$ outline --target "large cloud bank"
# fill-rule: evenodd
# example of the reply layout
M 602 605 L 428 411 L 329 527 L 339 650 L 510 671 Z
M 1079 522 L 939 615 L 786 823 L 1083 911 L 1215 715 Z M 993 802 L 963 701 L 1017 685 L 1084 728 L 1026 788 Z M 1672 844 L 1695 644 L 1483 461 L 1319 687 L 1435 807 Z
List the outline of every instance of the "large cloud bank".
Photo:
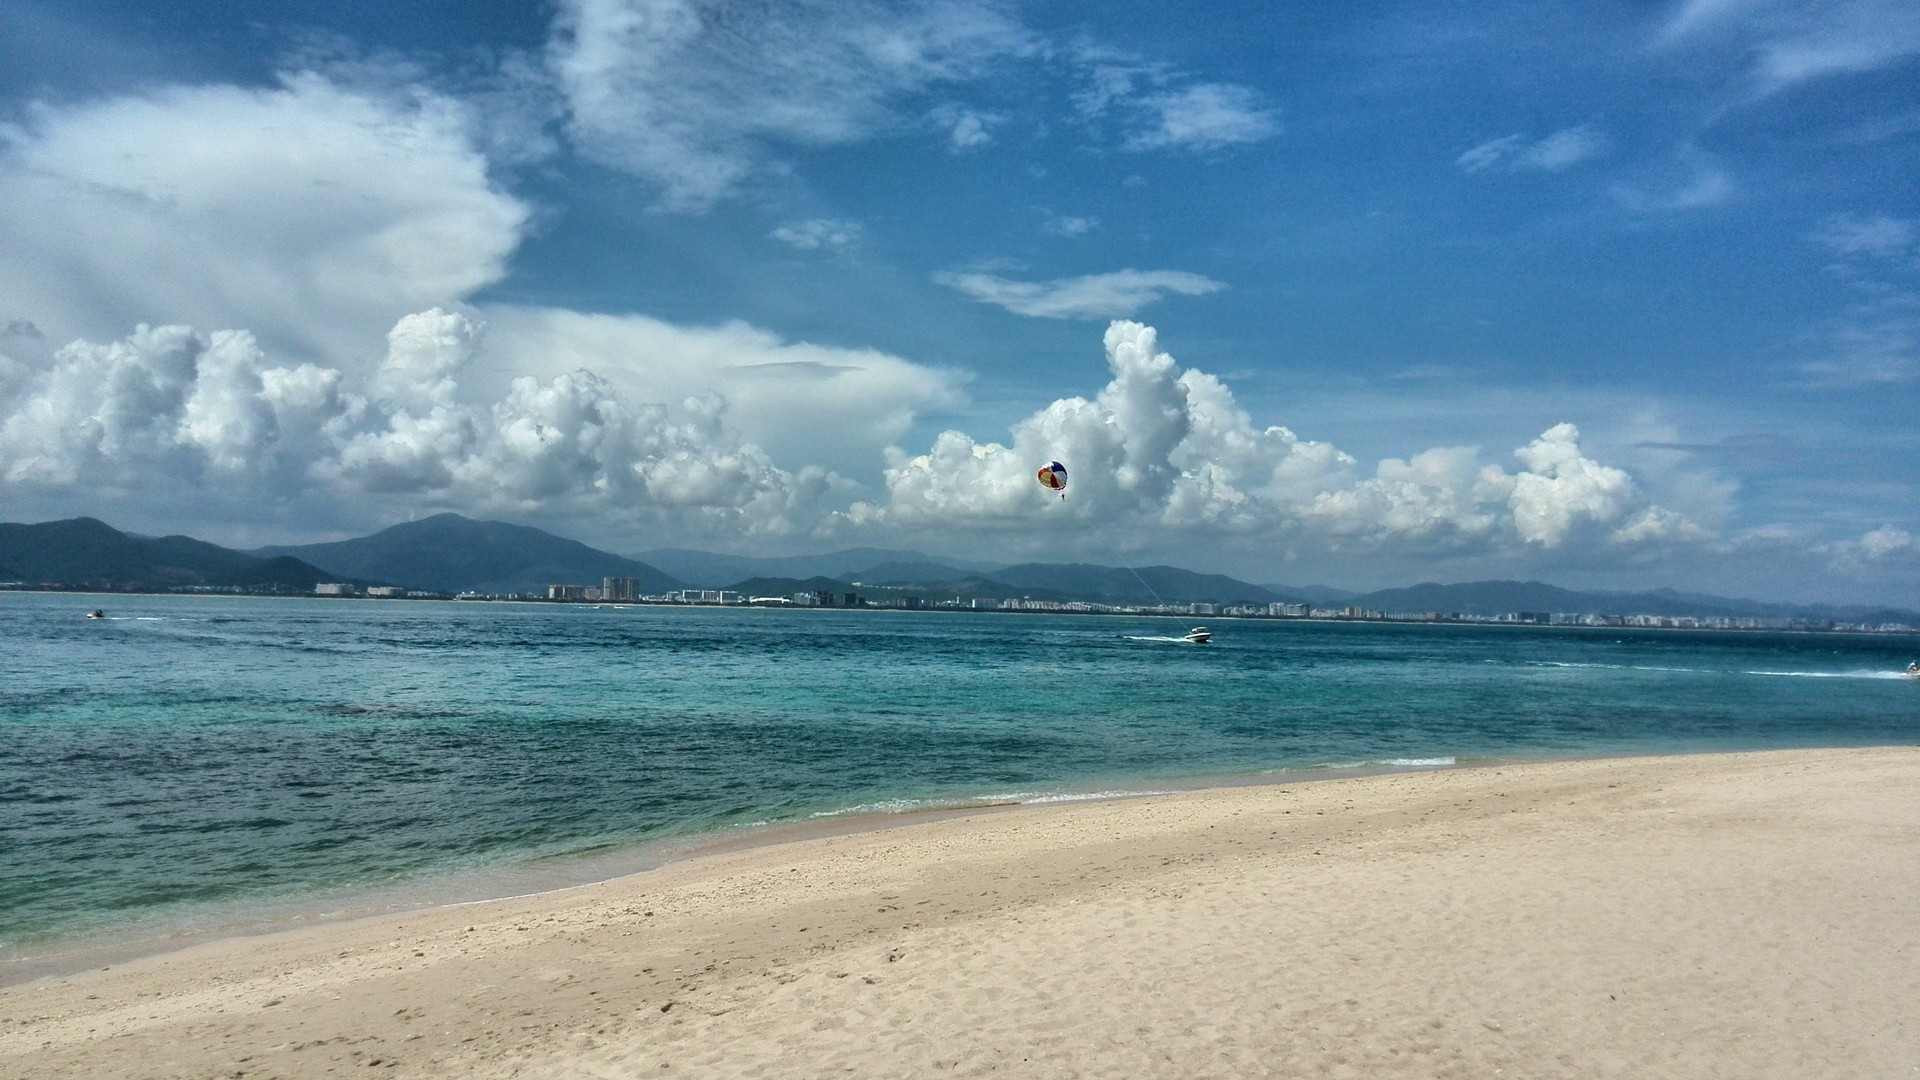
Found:
M 778 344 L 741 327 L 713 331 L 685 368 L 649 385 L 621 368 L 622 357 L 647 358 L 647 344 L 686 349 L 666 325 L 520 311 L 514 351 L 538 341 L 566 371 L 513 377 L 484 405 L 469 393 L 489 332 L 469 314 L 435 308 L 397 321 L 381 362 L 364 377 L 313 363 L 275 363 L 249 332 L 144 326 L 121 341 L 67 345 L 44 369 L 0 362 L 0 492 L 16 497 L 83 492 L 92 502 L 157 500 L 238 516 L 288 506 L 389 517 L 425 506 L 554 523 L 590 523 L 595 535 L 746 541 L 753 537 L 928 538 L 1014 552 L 1036 541 L 1084 549 L 1088 557 L 1204 540 L 1244 557 L 1284 558 L 1300 552 L 1396 556 L 1514 552 L 1629 553 L 1703 538 L 1702 530 L 1649 501 L 1629 474 L 1585 455 L 1573 425 L 1557 424 L 1515 452 L 1512 471 L 1471 448 L 1437 448 L 1381 463 L 1366 477 L 1350 455 L 1279 426 L 1257 426 L 1218 377 L 1178 365 L 1149 326 L 1118 320 L 1104 334 L 1111 381 L 1092 398 L 1061 398 L 1013 426 L 1009 446 L 947 431 L 919 456 L 892 449 L 883 496 L 846 503 L 855 487 L 809 457 L 778 458 L 735 427 L 729 399 L 703 390 L 696 371 L 730 356 L 771 381 L 762 408 L 804 403 L 812 386 L 825 402 L 837 377 L 906 384 L 905 398 L 930 392 L 917 368 L 876 356 L 864 374 L 853 355 Z M 1035 467 L 1057 458 L 1073 473 L 1067 499 L 1054 499 L 1034 482 Z M 899 429 L 871 412 L 851 438 L 875 451 Z M 692 389 L 691 394 L 648 397 L 644 387 Z M 1869 554 L 1900 545 L 1876 535 Z
M 1517 470 L 1482 461 L 1474 448 L 1439 448 L 1380 463 L 1372 476 L 1359 477 L 1353 457 L 1280 426 L 1256 426 L 1220 378 L 1177 365 L 1148 326 L 1119 320 L 1104 335 L 1111 380 L 1093 399 L 1061 399 L 1013 426 L 1010 445 L 980 442 L 958 431 L 945 432 L 924 455 L 897 455 L 886 473 L 888 499 L 852 506 L 851 520 L 907 530 L 1015 530 L 1044 535 L 1049 545 L 1089 537 L 1101 545 L 1152 544 L 1155 537 L 1209 537 L 1278 557 L 1294 546 L 1349 552 L 1489 552 L 1500 549 L 1614 551 L 1702 538 L 1705 533 L 1672 511 L 1651 504 L 1626 472 L 1586 457 L 1573 424 L 1557 424 L 1515 452 Z M 1038 499 L 1033 470 L 1053 458 L 1069 463 L 1073 481 L 1064 501 Z
M 805 530 L 833 479 L 821 468 L 782 469 L 727 427 L 724 400 L 712 395 L 669 405 L 628 402 L 602 378 L 584 369 L 547 378 L 518 377 L 500 400 L 484 408 L 460 402 L 459 379 L 472 360 L 481 329 L 465 314 L 434 309 L 400 319 L 389 335 L 385 359 L 369 378 L 357 381 L 333 367 L 272 364 L 251 334 L 229 330 L 205 335 L 183 326 L 144 327 L 113 344 L 76 343 L 63 349 L 44 373 L 9 364 L 0 432 L 0 485 L 13 494 L 84 491 L 98 504 L 117 497 L 167 499 L 178 505 L 240 504 L 262 510 L 284 500 L 318 495 L 363 507 L 387 502 L 392 509 L 434 506 L 525 518 L 589 517 L 637 528 L 670 521 L 680 534 L 786 534 Z

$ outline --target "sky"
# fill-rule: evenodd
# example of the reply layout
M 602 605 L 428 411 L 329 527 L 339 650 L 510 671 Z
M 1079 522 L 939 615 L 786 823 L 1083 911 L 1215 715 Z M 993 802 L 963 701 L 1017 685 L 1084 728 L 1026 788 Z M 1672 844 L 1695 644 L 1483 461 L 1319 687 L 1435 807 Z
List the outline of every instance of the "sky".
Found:
M 776 555 L 874 544 L 981 562 L 1164 563 L 1266 583 L 1355 588 L 1515 577 L 1589 589 L 1670 588 L 1773 600 L 1920 605 L 1920 7 L 1907 0 L 1415 0 L 1374 4 L 557 0 L 545 3 L 0 0 L 0 521 L 96 516 L 130 532 L 187 534 L 237 547 L 342 539 L 443 510 L 537 526 L 625 555 L 665 546 Z M 1051 460 L 1068 468 L 1065 499 L 1034 479 Z

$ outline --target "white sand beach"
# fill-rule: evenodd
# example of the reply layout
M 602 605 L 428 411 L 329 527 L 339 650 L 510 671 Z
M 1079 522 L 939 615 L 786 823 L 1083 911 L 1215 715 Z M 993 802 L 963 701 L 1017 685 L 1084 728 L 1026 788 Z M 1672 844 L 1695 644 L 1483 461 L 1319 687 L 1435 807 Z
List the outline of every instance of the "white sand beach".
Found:
M 894 828 L 700 856 L 613 882 L 547 894 L 230 940 L 0 991 L 0 1077 L 636 1076 L 1393 1077 L 1920 1077 L 1920 747 L 1538 763 L 1227 789 L 973 814 Z

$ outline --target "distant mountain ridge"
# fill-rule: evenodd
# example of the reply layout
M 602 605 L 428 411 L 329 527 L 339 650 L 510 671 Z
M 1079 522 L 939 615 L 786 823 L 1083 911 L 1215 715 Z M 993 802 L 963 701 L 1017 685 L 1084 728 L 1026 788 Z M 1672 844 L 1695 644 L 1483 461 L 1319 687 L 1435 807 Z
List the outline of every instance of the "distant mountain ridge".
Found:
M 1770 603 L 1661 589 L 1641 592 L 1575 591 L 1534 581 L 1495 580 L 1444 585 L 1433 582 L 1354 595 L 1336 604 L 1392 613 L 1437 613 L 1482 616 L 1516 613 L 1548 613 L 1590 615 L 1649 615 L 1704 618 L 1804 618 L 1856 621 L 1913 622 L 1920 618 L 1920 613 L 1891 608 Z
M 34 524 L 0 524 L 0 578 L 31 584 L 48 584 L 108 590 L 120 589 L 233 588 L 269 592 L 311 592 L 315 584 L 330 577 L 325 572 L 296 558 L 255 556 L 179 535 L 154 538 L 124 533 L 94 518 L 82 518 Z
M 638 578 L 642 592 L 658 593 L 683 587 L 679 580 L 646 563 L 615 555 L 535 528 L 494 521 L 476 521 L 448 512 L 415 521 L 395 525 L 365 537 L 328 543 L 261 548 L 255 555 L 292 555 L 343 577 L 386 581 L 416 589 L 455 594 L 469 591 L 487 594 L 541 594 L 552 584 L 600 585 L 605 577 Z
M 0 523 L 0 581 L 107 589 L 240 588 L 258 591 L 309 592 L 321 581 L 399 585 L 433 592 L 540 595 L 549 584 L 597 585 L 606 577 L 638 578 L 643 595 L 694 585 L 766 595 L 825 588 L 874 598 L 1075 600 L 1118 605 L 1300 603 L 1399 614 L 1542 614 L 1789 618 L 1874 623 L 1920 623 L 1920 613 L 1887 607 L 1771 603 L 1662 589 L 1638 592 L 1576 591 L 1535 581 L 1494 580 L 1446 585 L 1432 582 L 1359 594 L 1328 587 L 1264 586 L 1168 566 L 1133 567 L 1030 563 L 996 568 L 896 549 L 856 548 L 819 555 L 756 558 L 660 548 L 676 566 L 698 570 L 685 580 L 649 563 L 605 552 L 539 529 L 445 513 L 346 541 L 236 551 L 185 536 L 145 537 L 121 532 L 92 517 L 25 525 Z M 775 565 L 813 572 L 770 573 Z M 729 577 L 729 568 L 753 571 Z

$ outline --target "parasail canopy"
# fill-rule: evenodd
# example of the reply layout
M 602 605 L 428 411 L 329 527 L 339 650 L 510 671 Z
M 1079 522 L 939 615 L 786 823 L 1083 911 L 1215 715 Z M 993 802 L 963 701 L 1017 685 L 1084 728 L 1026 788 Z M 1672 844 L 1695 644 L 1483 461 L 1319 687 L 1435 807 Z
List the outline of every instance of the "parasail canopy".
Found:
M 1064 499 L 1064 491 L 1067 485 L 1067 472 L 1065 466 L 1057 461 L 1053 461 L 1039 469 L 1037 475 L 1038 482 L 1043 486 L 1051 490 L 1060 491 Z

